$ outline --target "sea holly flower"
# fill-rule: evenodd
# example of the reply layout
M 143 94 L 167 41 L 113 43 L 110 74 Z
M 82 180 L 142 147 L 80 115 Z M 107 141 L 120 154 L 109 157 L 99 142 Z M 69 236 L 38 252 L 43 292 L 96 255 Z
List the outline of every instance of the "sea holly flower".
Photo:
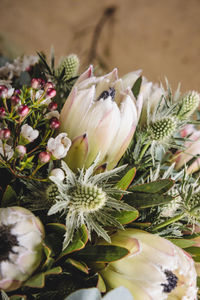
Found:
M 108 264 L 106 268 L 100 271 L 101 274 L 108 288 L 111 289 L 119 286 L 123 286 L 129 289 L 135 300 L 148 300 L 152 299 L 157 300 L 172 299 L 193 300 L 197 298 L 197 290 L 196 283 L 197 275 L 195 269 L 194 262 L 190 256 L 184 251 L 167 240 L 156 235 L 151 234 L 147 232 L 135 229 L 127 229 L 124 231 L 119 231 L 112 236 L 111 237 L 112 245 L 115 245 L 125 247 L 130 251 L 129 255 L 122 259 Z
M 54 159 L 60 159 L 65 157 L 71 145 L 71 140 L 68 138 L 66 133 L 61 133 L 55 138 L 50 138 L 47 143 L 47 149 L 52 155 Z
M 29 143 L 34 141 L 38 136 L 39 135 L 39 131 L 37 129 L 33 129 L 32 127 L 27 124 L 24 124 L 21 128 L 21 132 L 20 134 L 22 139 L 25 143 Z
M 72 170 L 76 170 L 83 167 L 88 168 L 92 163 L 98 154 L 100 153 L 99 165 L 107 163 L 107 169 L 113 169 L 126 150 L 132 138 L 136 128 L 140 114 L 142 105 L 142 100 L 141 96 L 136 102 L 130 87 L 124 88 L 122 79 L 118 79 L 118 75 L 117 68 L 107 75 L 100 77 L 96 77 L 92 75 L 92 66 L 89 69 L 79 77 L 62 109 L 60 117 L 61 124 L 60 129 L 61 132 L 66 132 L 72 141 L 72 146 L 65 160 Z
M 121 201 L 114 199 L 112 194 L 122 194 L 125 192 L 106 182 L 108 179 L 125 168 L 124 166 L 92 176 L 98 162 L 98 157 L 88 170 L 80 170 L 79 174 L 73 173 L 69 167 L 62 161 L 62 168 L 65 173 L 65 179 L 62 181 L 58 178 L 54 176 L 49 177 L 57 186 L 59 194 L 55 198 L 55 202 L 48 212 L 48 215 L 52 215 L 58 213 L 66 214 L 66 226 L 67 230 L 64 237 L 63 248 L 66 248 L 69 243 L 73 238 L 75 230 L 81 227 L 81 225 L 85 224 L 88 230 L 90 236 L 92 231 L 96 231 L 97 235 L 103 237 L 105 240 L 110 241 L 110 237 L 105 230 L 104 227 L 109 226 L 122 228 L 122 225 L 112 215 L 112 211 L 119 210 L 133 210 L 135 209 Z
M 39 219 L 32 214 L 29 210 L 21 207 L 10 207 L 6 208 L 0 208 L 0 289 L 7 291 L 11 291 L 20 287 L 23 281 L 27 280 L 40 264 L 42 256 L 42 243 L 44 236 L 44 231 L 43 226 Z
M 178 116 L 180 119 L 181 120 L 187 120 L 196 110 L 199 106 L 200 100 L 200 94 L 195 91 L 190 91 L 179 100 L 179 103 L 180 107 L 178 112 Z

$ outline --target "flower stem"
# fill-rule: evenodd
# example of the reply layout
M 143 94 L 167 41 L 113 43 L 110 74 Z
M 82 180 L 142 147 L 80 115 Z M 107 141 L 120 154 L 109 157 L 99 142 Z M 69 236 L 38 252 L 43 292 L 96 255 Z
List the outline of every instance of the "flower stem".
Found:
M 180 214 L 167 220 L 167 221 L 161 223 L 151 228 L 151 232 L 152 230 L 153 232 L 158 230 L 171 224 L 177 221 L 182 219 L 185 215 L 184 211 L 183 213 Z

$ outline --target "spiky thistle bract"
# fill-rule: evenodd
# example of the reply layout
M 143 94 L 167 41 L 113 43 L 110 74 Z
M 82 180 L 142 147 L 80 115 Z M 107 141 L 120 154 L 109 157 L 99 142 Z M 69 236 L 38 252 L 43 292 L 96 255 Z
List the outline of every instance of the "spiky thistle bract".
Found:
M 114 185 L 107 181 L 122 170 L 127 166 L 122 166 L 106 172 L 94 175 L 93 174 L 98 162 L 98 157 L 91 167 L 85 170 L 84 169 L 80 170 L 78 174 L 73 173 L 66 163 L 62 161 L 62 168 L 65 172 L 66 176 L 63 182 L 51 175 L 50 178 L 57 186 L 59 193 L 56 198 L 55 203 L 48 212 L 48 215 L 52 215 L 57 213 L 61 213 L 66 216 L 65 220 L 66 226 L 66 231 L 63 244 L 63 248 L 64 250 L 73 238 L 74 233 L 81 225 L 85 224 L 87 228 L 90 237 L 93 230 L 99 236 L 103 237 L 106 241 L 110 242 L 110 238 L 105 229 L 107 227 L 124 228 L 112 214 L 113 211 L 117 211 L 124 210 L 129 211 L 134 210 L 134 208 L 124 203 L 120 200 L 115 198 L 116 195 L 120 196 L 126 192 L 119 189 Z

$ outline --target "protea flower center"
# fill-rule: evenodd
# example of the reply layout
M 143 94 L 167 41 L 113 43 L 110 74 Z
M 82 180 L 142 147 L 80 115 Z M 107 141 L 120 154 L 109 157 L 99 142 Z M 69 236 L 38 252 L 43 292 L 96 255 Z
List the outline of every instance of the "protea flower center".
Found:
M 174 289 L 176 288 L 178 281 L 178 279 L 176 275 L 172 272 L 168 270 L 167 270 L 165 271 L 164 272 L 166 276 L 167 282 L 168 283 L 161 284 L 163 287 L 163 292 L 168 293 L 169 293 Z
M 16 236 L 12 234 L 11 233 L 11 226 L 0 225 L 0 262 L 7 260 L 9 257 L 10 252 L 14 253 L 14 251 L 12 250 L 14 246 L 18 246 L 18 242 Z
M 109 89 L 102 92 L 98 98 L 97 101 L 101 99 L 105 100 L 106 99 L 110 96 L 113 101 L 114 101 L 115 95 L 115 89 L 112 87 L 109 88 Z
M 79 210 L 83 212 L 91 212 L 96 211 L 103 207 L 105 205 L 106 199 L 106 193 L 100 188 L 94 185 L 95 186 L 88 184 L 84 184 L 82 185 L 78 185 L 75 187 L 70 191 L 71 199 L 73 203 L 76 207 Z

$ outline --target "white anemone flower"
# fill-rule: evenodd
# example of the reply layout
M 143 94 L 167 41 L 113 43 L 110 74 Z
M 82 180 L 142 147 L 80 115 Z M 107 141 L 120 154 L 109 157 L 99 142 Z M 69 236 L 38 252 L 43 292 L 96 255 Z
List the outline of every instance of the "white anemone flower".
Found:
M 71 140 L 68 138 L 66 133 L 61 133 L 55 138 L 50 138 L 47 143 L 47 149 L 52 155 L 55 159 L 60 159 L 65 157 L 66 156 L 69 149 L 71 145 Z
M 39 131 L 37 129 L 33 129 L 32 127 L 27 124 L 24 124 L 21 128 L 21 133 L 20 133 L 23 138 L 24 138 L 26 142 L 31 142 L 35 140 L 38 136 L 39 135 Z
M 42 243 L 44 236 L 44 229 L 42 224 L 39 219 L 32 214 L 29 210 L 21 207 L 10 207 L 6 208 L 0 208 L 0 289 L 7 291 L 15 290 L 20 287 L 23 281 L 27 280 L 40 264 L 42 257 Z
M 104 76 L 96 77 L 92 74 L 93 70 L 91 65 L 88 70 L 79 77 L 64 105 L 60 117 L 60 131 L 67 133 L 72 142 L 72 146 L 65 159 L 67 163 L 72 170 L 76 170 L 83 167 L 88 168 L 93 162 L 98 154 L 100 153 L 99 165 L 107 163 L 107 169 L 114 168 L 126 150 L 132 138 L 139 120 L 142 104 L 142 96 L 136 100 L 131 90 L 131 86 L 127 86 L 122 79 L 118 79 L 118 72 L 116 68 L 110 73 Z
M 120 232 L 120 230 L 111 237 L 111 244 L 127 248 L 131 253 L 123 259 L 108 264 L 106 268 L 100 271 L 101 274 L 108 288 L 112 289 L 119 286 L 123 286 L 129 289 L 133 296 L 134 300 L 193 300 L 197 299 L 197 290 L 196 281 L 197 277 L 194 262 L 190 255 L 169 241 L 156 235 L 140 230 L 130 228 Z

